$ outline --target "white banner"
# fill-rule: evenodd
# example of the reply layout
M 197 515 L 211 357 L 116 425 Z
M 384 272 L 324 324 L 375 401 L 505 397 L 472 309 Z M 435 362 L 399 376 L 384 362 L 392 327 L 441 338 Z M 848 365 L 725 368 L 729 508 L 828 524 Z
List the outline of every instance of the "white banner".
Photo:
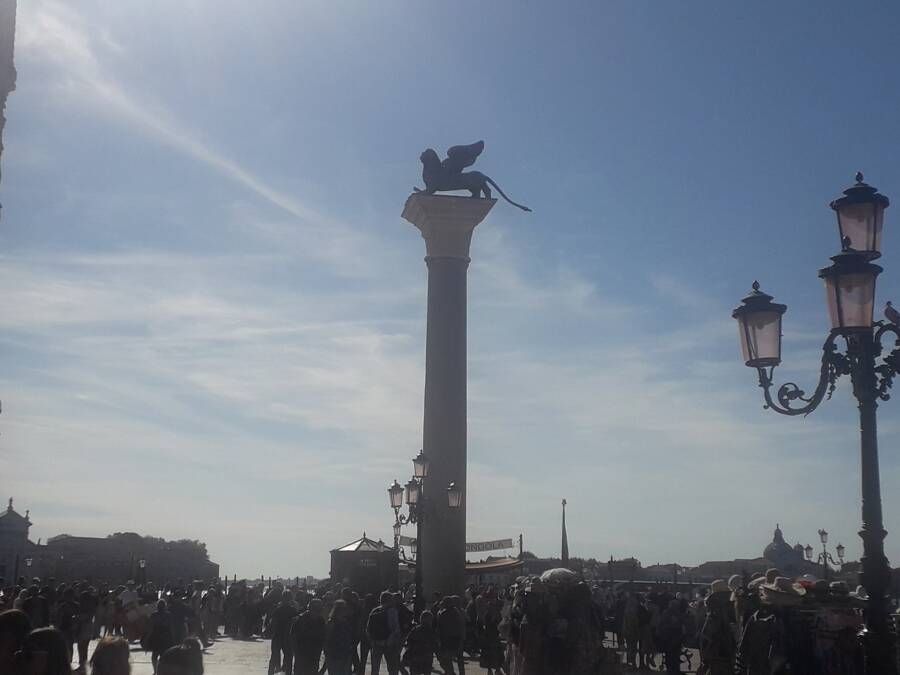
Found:
M 481 542 L 471 542 L 466 544 L 466 553 L 500 550 L 505 549 L 513 548 L 513 540 L 509 538 L 505 539 Z M 409 547 L 415 545 L 417 539 L 401 535 L 398 541 L 400 546 L 404 546 Z
M 500 539 L 502 540 L 497 540 L 481 542 L 472 542 L 466 544 L 466 552 L 469 553 L 474 552 L 491 551 L 503 549 L 508 549 L 513 547 L 513 543 L 512 539 Z

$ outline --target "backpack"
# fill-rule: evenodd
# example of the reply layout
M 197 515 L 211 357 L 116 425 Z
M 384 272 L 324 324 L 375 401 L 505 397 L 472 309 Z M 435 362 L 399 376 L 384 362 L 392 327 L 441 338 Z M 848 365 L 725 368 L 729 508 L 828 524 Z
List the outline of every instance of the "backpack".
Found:
M 366 631 L 371 640 L 376 642 L 387 641 L 391 633 L 388 621 L 387 613 L 383 607 L 376 607 L 370 614 L 366 626 Z

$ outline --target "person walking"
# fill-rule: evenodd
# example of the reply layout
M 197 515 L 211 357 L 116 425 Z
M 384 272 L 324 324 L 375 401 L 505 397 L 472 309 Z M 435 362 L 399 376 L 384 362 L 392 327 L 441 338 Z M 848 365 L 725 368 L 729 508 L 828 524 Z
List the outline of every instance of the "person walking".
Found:
M 151 616 L 146 636 L 142 642 L 144 649 L 151 652 L 151 662 L 154 674 L 156 673 L 160 656 L 168 649 L 176 644 L 173 618 L 165 600 L 159 600 L 156 605 L 156 609 Z
M 322 599 L 314 598 L 309 601 L 308 606 L 294 621 L 290 631 L 293 646 L 294 662 L 294 675 L 317 675 L 326 636 L 326 622 L 322 615 Z
M 291 675 L 293 662 L 293 650 L 290 635 L 291 627 L 296 615 L 296 610 L 293 604 L 293 596 L 289 590 L 283 590 L 279 603 L 270 611 L 269 630 L 271 637 L 271 653 L 268 670 L 268 675 L 273 675 L 276 671 L 281 670 L 287 675 Z
M 446 675 L 464 675 L 464 669 L 461 656 L 465 640 L 465 617 L 458 607 L 454 596 L 446 596 L 442 602 L 443 608 L 437 613 L 437 631 L 439 648 L 438 653 L 438 660 Z M 453 661 L 457 662 L 459 673 L 454 673 Z
M 383 591 L 379 597 L 380 604 L 373 609 L 369 616 L 366 626 L 366 631 L 371 647 L 371 675 L 378 675 L 382 658 L 386 661 L 388 675 L 397 675 L 399 668 L 399 656 L 402 636 L 397 611 L 393 605 L 394 601 L 393 596 L 389 591 Z
M 346 601 L 341 598 L 334 601 L 328 622 L 324 649 L 326 667 L 330 675 L 351 675 L 353 644 L 353 628 L 349 619 L 349 611 Z
M 366 630 L 366 626 L 368 618 L 377 604 L 374 594 L 367 594 L 363 600 L 359 617 L 359 651 L 357 675 L 364 675 L 366 665 L 371 649 L 371 645 Z
M 681 610 L 681 604 L 679 600 L 673 599 L 661 614 L 659 628 L 659 646 L 664 654 L 666 673 L 676 674 L 681 672 L 680 665 L 684 634 L 684 620 Z
M 406 639 L 404 646 L 404 651 L 401 664 L 407 669 L 410 675 L 430 675 L 432 671 L 434 656 L 437 646 L 437 638 L 434 628 L 434 617 L 431 611 L 425 610 L 421 615 L 418 624 L 413 627 Z
M 499 608 L 495 603 L 489 603 L 477 624 L 479 659 L 480 667 L 487 670 L 488 675 L 493 675 L 501 671 L 504 663 L 504 653 L 499 630 L 499 626 L 501 619 Z

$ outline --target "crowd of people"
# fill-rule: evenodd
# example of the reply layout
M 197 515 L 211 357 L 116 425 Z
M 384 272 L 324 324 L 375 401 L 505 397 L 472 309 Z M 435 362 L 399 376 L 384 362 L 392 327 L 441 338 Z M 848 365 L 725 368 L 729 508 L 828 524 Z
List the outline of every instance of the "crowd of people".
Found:
M 102 675 L 127 675 L 130 645 L 149 651 L 156 675 L 203 675 L 203 650 L 223 634 L 238 639 L 269 638 L 268 675 L 364 675 L 368 664 L 372 675 L 379 675 L 383 663 L 389 675 L 429 675 L 438 669 L 446 675 L 465 675 L 467 656 L 491 675 L 610 675 L 629 669 L 699 672 L 711 675 L 771 675 L 777 673 L 820 675 L 860 675 L 864 672 L 859 637 L 866 598 L 861 588 L 851 592 L 844 581 L 827 582 L 808 577 L 793 580 L 774 569 L 751 581 L 737 575 L 695 592 L 677 593 L 662 587 L 638 593 L 629 585 L 589 584 L 567 569 L 553 569 L 539 576 L 521 577 L 508 587 L 471 587 L 461 596 L 435 594 L 415 615 L 412 588 L 361 595 L 339 582 L 308 589 L 296 585 L 205 582 L 110 586 L 35 580 L 10 586 L 0 581 L 0 675 L 62 675 L 75 669 Z M 89 661 L 89 643 L 98 640 Z

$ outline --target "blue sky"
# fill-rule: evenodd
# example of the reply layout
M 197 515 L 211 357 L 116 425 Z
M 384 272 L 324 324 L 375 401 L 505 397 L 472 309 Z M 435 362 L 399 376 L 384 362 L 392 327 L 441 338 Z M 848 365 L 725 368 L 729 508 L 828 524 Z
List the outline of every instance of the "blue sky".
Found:
M 525 536 L 527 548 L 546 555 L 559 550 L 559 500 L 566 496 L 572 554 L 689 563 L 759 554 L 779 521 L 789 541 L 813 542 L 823 526 L 856 557 L 860 554 L 858 441 L 848 382 L 809 419 L 787 419 L 763 411 L 754 373 L 742 366 L 730 311 L 755 278 L 788 308 L 782 376 L 812 388 L 828 320 L 816 271 L 838 247 L 830 202 L 860 169 L 884 193 L 900 199 L 898 6 L 884 1 L 849 10 L 844 3 L 554 3 L 108 2 L 20 2 L 17 39 L 18 89 L 8 98 L 0 223 L 1 487 L 32 513 L 35 537 L 134 530 L 167 537 L 201 537 L 229 575 L 326 573 L 329 550 L 361 535 L 391 536 L 385 489 L 393 478 L 405 479 L 421 442 L 425 290 L 424 246 L 416 230 L 399 218 L 403 202 L 420 177 L 420 150 L 486 139 L 480 166 L 533 215 L 499 204 L 475 234 L 469 278 L 469 539 Z M 882 477 L 889 557 L 900 561 L 900 466 L 892 451 L 900 440 L 896 401 L 881 406 Z M 900 284 L 896 214 L 888 210 L 879 307 Z

